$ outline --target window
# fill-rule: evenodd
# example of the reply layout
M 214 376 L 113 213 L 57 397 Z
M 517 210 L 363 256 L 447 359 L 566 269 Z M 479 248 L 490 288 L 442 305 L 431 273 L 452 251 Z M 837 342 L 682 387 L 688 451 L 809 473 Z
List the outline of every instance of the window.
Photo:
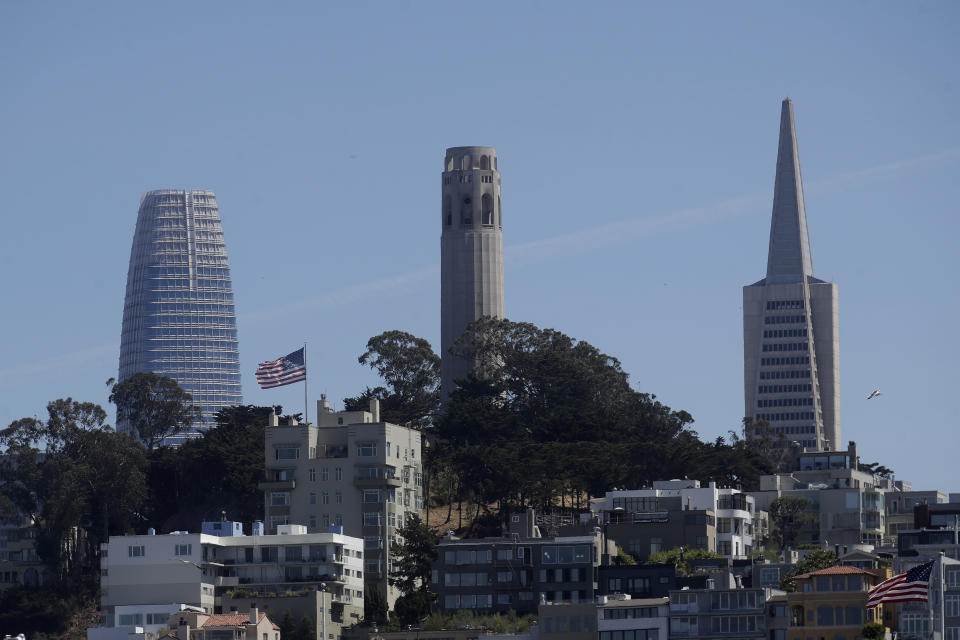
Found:
M 508 583 L 512 581 L 513 574 L 512 571 L 499 571 L 497 574 L 497 578 L 498 582 L 503 583 Z
M 376 456 L 376 442 L 357 442 L 357 456 L 361 457 L 365 457 Z
M 271 492 L 271 506 L 289 506 L 290 502 L 290 492 Z
M 317 496 L 316 492 L 311 492 L 309 495 L 309 504 L 313 505 L 317 504 Z
M 335 479 L 338 481 L 342 480 L 342 467 L 336 467 L 335 470 Z
M 336 491 L 335 496 L 335 500 L 336 504 L 342 504 L 343 500 L 342 492 L 340 491 Z
M 321 492 L 321 504 L 325 504 L 323 505 L 329 504 L 329 495 L 328 491 L 325 490 Z
M 945 615 L 949 617 L 960 617 L 960 595 L 956 594 L 945 594 L 944 599 Z
M 145 557 L 145 547 L 142 545 L 134 545 L 132 546 L 128 546 L 128 557 Z
M 583 630 L 586 632 L 595 632 L 595 623 L 596 621 L 594 617 L 586 614 L 583 618 Z M 655 638 L 651 640 L 656 640 Z
M 863 625 L 863 608 L 856 606 L 847 606 L 845 610 L 844 620 L 844 624 L 849 626 L 852 625 Z
M 946 581 L 948 587 L 960 587 L 960 568 L 949 568 L 946 572 Z
M 316 469 L 311 467 L 308 471 L 308 475 L 309 481 L 313 482 L 316 481 L 317 477 Z
M 817 608 L 817 626 L 832 626 L 834 623 L 834 608 L 830 606 L 821 606 Z
M 324 481 L 328 481 L 329 476 L 328 469 L 327 467 L 322 467 L 321 470 L 321 480 Z
M 175 544 L 175 556 L 188 556 L 192 555 L 192 544 Z
M 368 504 L 373 503 L 380 503 L 380 494 L 379 490 L 375 489 L 363 489 L 363 502 Z
M 299 458 L 299 447 L 293 446 L 277 446 L 275 453 L 275 459 L 280 460 L 293 460 Z

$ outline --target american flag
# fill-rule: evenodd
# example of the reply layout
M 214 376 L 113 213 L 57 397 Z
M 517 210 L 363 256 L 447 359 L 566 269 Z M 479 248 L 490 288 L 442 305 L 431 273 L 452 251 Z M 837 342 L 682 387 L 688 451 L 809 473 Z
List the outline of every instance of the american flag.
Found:
M 302 348 L 283 357 L 273 360 L 260 363 L 256 373 L 257 381 L 262 389 L 278 387 L 306 380 L 305 348 Z
M 892 577 L 878 584 L 868 592 L 867 608 L 873 608 L 884 602 L 927 601 L 931 574 L 936 561 L 932 561 L 916 567 L 906 572 Z

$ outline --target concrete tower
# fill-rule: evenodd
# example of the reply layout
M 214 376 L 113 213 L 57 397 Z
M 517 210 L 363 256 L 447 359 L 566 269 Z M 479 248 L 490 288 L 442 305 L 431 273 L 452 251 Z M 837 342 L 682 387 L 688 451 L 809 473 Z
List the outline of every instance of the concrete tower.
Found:
M 503 250 L 501 207 L 501 187 L 496 152 L 492 147 L 454 147 L 447 149 L 442 177 L 441 295 L 441 391 L 445 400 L 453 390 L 456 380 L 465 378 L 473 367 L 473 362 L 450 355 L 449 349 L 463 332 L 469 323 L 483 316 L 504 317 Z
M 841 443 L 839 377 L 838 302 L 837 285 L 814 278 L 805 208 L 792 101 L 785 99 L 782 104 L 779 144 L 766 278 L 743 288 L 745 416 L 767 420 L 778 433 L 808 449 L 825 450 L 838 448 Z

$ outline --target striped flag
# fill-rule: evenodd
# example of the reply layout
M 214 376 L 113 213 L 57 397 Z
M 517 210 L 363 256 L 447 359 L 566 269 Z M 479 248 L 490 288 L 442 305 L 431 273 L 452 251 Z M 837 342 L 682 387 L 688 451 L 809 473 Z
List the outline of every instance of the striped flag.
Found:
M 867 608 L 873 608 L 884 602 L 927 601 L 931 574 L 936 561 L 932 561 L 913 568 L 905 573 L 894 576 L 878 584 L 868 592 Z
M 282 386 L 306 380 L 305 348 L 302 348 L 283 357 L 273 360 L 260 363 L 256 372 L 256 377 L 260 387 L 264 389 Z

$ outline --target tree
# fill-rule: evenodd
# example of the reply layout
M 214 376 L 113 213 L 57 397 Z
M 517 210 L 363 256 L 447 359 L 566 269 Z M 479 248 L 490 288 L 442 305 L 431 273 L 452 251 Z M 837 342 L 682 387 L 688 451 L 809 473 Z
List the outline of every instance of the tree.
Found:
M 203 519 L 218 519 L 224 509 L 234 521 L 250 521 L 262 518 L 263 493 L 257 484 L 263 480 L 265 427 L 271 412 L 282 413 L 282 406 L 266 407 L 247 405 L 222 408 L 216 415 L 216 426 L 178 448 L 160 447 L 150 451 L 150 484 L 149 517 L 153 527 L 161 530 L 178 529 L 195 530 Z
M 151 449 L 161 444 L 165 438 L 175 435 L 186 429 L 200 418 L 200 409 L 192 404 L 192 396 L 181 388 L 174 379 L 149 372 L 139 372 L 113 385 L 108 401 L 116 405 L 118 423 L 127 423 L 140 440 Z
M 393 549 L 395 570 L 389 575 L 389 582 L 403 594 L 411 593 L 430 583 L 432 563 L 437 559 L 439 536 L 425 526 L 418 514 L 412 514 L 396 532 L 401 541 Z
M 885 627 L 882 623 L 876 622 L 868 622 L 863 627 L 860 636 L 866 640 L 880 640 L 885 637 Z
M 792 592 L 796 590 L 795 578 L 797 576 L 833 566 L 836 562 L 837 558 L 834 552 L 820 549 L 809 551 L 804 559 L 795 565 L 793 570 L 781 579 L 781 588 L 788 592 Z
M 811 499 L 801 497 L 780 496 L 771 502 L 768 511 L 772 526 L 771 539 L 779 548 L 794 547 L 800 530 L 806 526 L 816 521 L 818 515 L 810 510 L 815 505 Z
M 146 465 L 143 446 L 124 434 L 118 434 L 105 424 L 106 412 L 96 404 L 76 402 L 68 398 L 48 403 L 48 419 L 26 418 L 15 421 L 0 433 L 0 447 L 6 447 L 6 454 L 0 461 L 0 485 L 3 493 L 18 513 L 35 523 L 38 555 L 58 579 L 77 581 L 94 574 L 99 567 L 99 544 L 107 541 L 108 535 L 125 534 L 141 511 L 146 494 L 144 469 Z
M 360 396 L 344 399 L 346 410 L 366 410 L 372 397 L 380 398 L 381 403 L 381 415 L 383 420 L 403 425 L 408 423 L 415 428 L 424 428 L 430 424 L 433 415 L 439 407 L 440 358 L 434 353 L 429 342 L 405 332 L 392 329 L 369 339 L 365 352 L 358 357 L 359 363 L 376 370 L 385 383 L 386 387 L 367 388 Z
M 686 549 L 681 547 L 671 549 L 651 554 L 648 559 L 644 564 L 668 564 L 672 565 L 680 572 L 685 575 L 690 573 L 690 560 L 705 559 L 719 559 L 723 557 L 715 552 L 704 549 Z

